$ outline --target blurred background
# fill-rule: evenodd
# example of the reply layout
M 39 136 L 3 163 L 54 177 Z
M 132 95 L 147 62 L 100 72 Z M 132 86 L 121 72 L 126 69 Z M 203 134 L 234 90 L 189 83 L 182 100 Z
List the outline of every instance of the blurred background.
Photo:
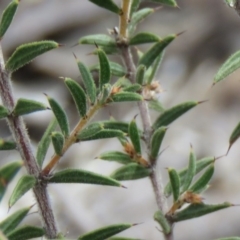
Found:
M 198 106 L 170 125 L 163 143 L 163 148 L 167 148 L 161 156 L 157 169 L 162 174 L 164 183 L 168 182 L 166 167 L 180 169 L 187 164 L 191 143 L 199 159 L 206 156 L 220 156 L 227 152 L 229 135 L 240 120 L 240 72 L 236 71 L 224 81 L 212 87 L 213 78 L 220 65 L 233 53 L 240 49 L 240 17 L 220 0 L 178 0 L 180 9 L 176 9 L 165 7 L 148 17 L 146 21 L 140 24 L 137 31 L 148 31 L 163 37 L 169 34 L 186 31 L 169 46 L 157 78 L 164 90 L 158 97 L 164 107 L 168 108 L 182 102 L 190 100 L 209 100 Z M 81 81 L 76 63 L 72 53 L 89 66 L 97 62 L 96 56 L 88 55 L 94 48 L 90 46 L 73 46 L 81 36 L 98 33 L 105 33 L 119 24 L 115 15 L 99 8 L 86 0 L 33 0 L 22 0 L 14 20 L 2 42 L 5 59 L 9 57 L 16 47 L 23 43 L 46 39 L 57 41 L 65 46 L 40 56 L 30 64 L 13 74 L 13 85 L 16 99 L 20 97 L 38 100 L 48 104 L 43 92 L 59 101 L 66 110 L 72 127 L 76 124 L 78 118 L 74 103 L 59 76 L 69 77 Z M 70 239 L 76 239 L 79 235 L 100 227 L 120 222 L 143 223 L 120 234 L 122 236 L 152 240 L 162 239 L 153 219 L 153 215 L 157 208 L 149 179 L 123 182 L 127 189 L 86 185 L 49 185 L 49 192 L 59 228 Z M 175 224 L 175 240 L 205 240 L 228 236 L 240 236 L 239 220 L 240 208 L 235 207 L 203 217 Z M 211 204 L 227 201 L 240 205 L 240 142 L 236 142 L 227 156 L 217 161 L 215 173 L 210 189 L 204 193 L 205 202 Z M 107 150 L 120 150 L 121 146 L 116 139 L 76 144 L 65 154 L 57 169 L 72 167 L 84 169 L 107 175 L 117 168 L 118 164 L 106 162 L 94 159 L 101 153 Z M 46 127 L 53 116 L 50 110 L 31 114 L 24 117 L 35 151 L 38 143 Z M 98 113 L 94 120 L 102 120 L 111 115 L 118 120 L 130 120 L 139 112 L 135 104 L 110 105 Z M 0 206 L 0 218 L 7 216 L 7 201 L 16 182 L 24 172 L 22 169 L 10 186 Z M 10 214 L 19 208 L 28 206 L 36 202 L 30 191 L 11 209 Z M 1 152 L 0 165 L 20 158 L 17 152 Z M 11 135 L 5 121 L 0 121 L 0 137 L 7 138 Z M 32 213 L 24 223 L 41 223 L 37 213 Z M 0 13 L 10 1 L 0 0 Z M 146 6 L 155 7 L 159 5 L 143 1 L 141 8 Z M 45 162 L 52 156 L 54 150 L 50 149 Z M 140 50 L 146 50 L 151 45 L 140 45 Z M 120 58 L 112 57 L 114 61 L 121 62 Z M 152 112 L 152 120 L 158 115 Z

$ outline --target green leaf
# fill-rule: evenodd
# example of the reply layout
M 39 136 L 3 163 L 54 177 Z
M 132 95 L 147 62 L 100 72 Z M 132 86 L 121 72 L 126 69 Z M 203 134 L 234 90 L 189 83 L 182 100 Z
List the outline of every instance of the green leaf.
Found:
M 127 180 L 133 180 L 148 177 L 151 173 L 151 169 L 149 168 L 144 167 L 136 163 L 131 163 L 119 168 L 110 175 L 110 177 L 120 181 Z
M 112 91 L 112 87 L 111 84 L 104 84 L 102 88 L 102 90 L 99 95 L 98 100 L 99 98 L 99 104 L 103 105 L 106 104 L 107 101 L 111 95 Z
M 229 57 L 220 68 L 216 74 L 214 78 L 214 83 L 216 83 L 222 80 L 239 68 L 240 68 L 240 50 Z
M 114 76 L 122 77 L 126 75 L 127 73 L 124 67 L 117 63 L 110 61 L 109 62 L 111 73 Z M 95 70 L 99 71 L 100 69 L 100 64 L 96 64 L 90 67 L 90 71 L 97 71 Z
M 176 170 L 174 169 L 168 168 L 169 179 L 170 179 L 172 189 L 173 193 L 173 198 L 175 203 L 177 201 L 180 195 L 180 179 L 178 174 Z
M 152 127 L 154 128 L 152 129 L 156 129 L 162 126 L 166 126 L 168 125 L 185 113 L 192 108 L 199 104 L 199 102 L 189 101 L 175 106 L 165 111 L 157 118 Z
M 56 48 L 59 47 L 59 44 L 53 41 L 41 41 L 37 42 L 34 42 L 26 44 L 24 44 L 18 47 L 12 55 L 7 61 L 6 65 L 6 69 L 11 72 L 13 72 L 22 67 L 30 62 L 35 58 L 40 55 L 46 52 Z
M 111 71 L 109 62 L 107 57 L 103 50 L 99 49 L 98 50 L 98 56 L 100 65 L 99 78 L 99 87 L 101 91 L 103 86 L 103 85 L 109 83 L 110 81 L 111 75 Z
M 15 150 L 16 148 L 16 143 L 11 141 L 7 141 L 3 139 L 0 139 L 0 150 Z
M 103 34 L 94 34 L 96 35 L 91 35 L 85 36 L 79 39 L 79 44 L 87 44 L 101 46 L 101 47 L 114 48 L 114 49 L 116 48 L 116 44 L 115 40 L 111 37 L 107 35 Z M 97 53 L 98 51 L 100 49 L 97 49 Z
M 81 139 L 79 134 L 77 138 L 80 141 L 85 141 L 94 140 L 105 139 L 109 138 L 122 137 L 126 135 L 121 131 L 119 130 L 106 129 L 104 129 L 88 137 L 82 138 Z
M 17 102 L 14 108 L 13 113 L 16 117 L 17 116 L 28 114 L 33 112 L 40 111 L 44 110 L 49 109 L 45 104 L 32 100 L 20 98 Z
M 4 107 L 0 105 L 0 119 L 4 118 L 8 116 L 8 110 Z
M 130 39 L 129 44 L 132 45 L 144 44 L 148 43 L 152 43 L 160 41 L 161 39 L 157 36 L 151 33 L 145 32 L 141 32 L 137 34 L 131 38 Z
M 137 154 L 141 155 L 141 145 L 139 133 L 136 123 L 135 118 L 130 122 L 128 131 L 129 135 L 130 138 L 134 148 L 137 153 Z
M 132 17 L 133 13 L 135 13 L 139 7 L 141 0 L 132 0 L 131 4 L 130 17 Z
M 8 205 L 10 209 L 22 196 L 32 188 L 33 188 L 36 183 L 36 180 L 34 176 L 26 175 L 22 177 L 21 177 L 18 182 L 13 191 L 10 197 Z
M 98 229 L 83 235 L 78 238 L 78 240 L 103 240 L 107 239 L 107 238 L 117 234 L 118 233 L 123 231 L 135 225 L 132 224 L 128 224 L 124 223 L 122 224 L 118 224 L 112 225 L 102 228 Z
M 152 64 L 163 51 L 177 36 L 178 35 L 169 35 L 155 44 L 145 53 L 144 54 L 140 59 L 138 65 L 142 65 L 141 64 L 146 66 L 146 68 L 149 68 Z
M 105 1 L 99 0 L 88 0 L 91 2 L 97 5 L 102 8 L 106 9 L 119 15 L 122 14 L 122 10 L 111 0 L 103 0 Z
M 52 98 L 51 98 L 47 96 L 49 103 L 54 114 L 61 130 L 65 137 L 69 136 L 70 129 L 69 131 L 69 125 L 66 113 L 65 112 L 60 105 L 59 105 L 57 101 Z
M 154 132 L 151 138 L 150 152 L 150 156 L 152 161 L 156 161 L 156 160 L 158 156 L 161 145 L 167 129 L 166 127 L 161 127 L 154 131 Z
M 56 154 L 60 156 L 62 155 L 62 151 L 64 143 L 64 135 L 63 137 L 62 133 L 58 132 L 52 132 L 51 137 L 54 149 Z
M 85 117 L 86 115 L 87 109 L 87 105 L 86 96 L 84 91 L 80 85 L 75 81 L 69 78 L 65 78 L 65 83 L 72 96 L 79 113 L 80 116 Z
M 152 0 L 150 1 L 155 2 L 167 5 L 173 7 L 177 7 L 178 6 L 176 1 L 174 0 Z
M 55 117 L 49 124 L 40 141 L 37 148 L 36 159 L 39 166 L 42 167 L 47 151 L 50 145 L 51 139 L 51 134 L 55 129 L 57 125 L 57 121 Z
M 236 6 L 237 0 L 225 0 L 226 4 L 228 4 L 228 6 L 232 8 L 236 8 Z
M 204 188 L 205 190 L 206 185 L 208 184 L 212 177 L 214 172 L 214 164 L 211 164 L 203 174 L 189 189 L 189 191 L 195 192 L 196 193 L 200 193 Z
M 213 164 L 215 161 L 215 157 L 207 157 L 196 161 L 196 168 L 195 175 L 197 174 L 205 168 L 211 164 Z M 188 169 L 188 167 L 186 167 L 184 168 L 178 172 L 179 178 L 180 176 L 180 180 L 181 186 L 184 182 L 184 180 L 186 176 Z M 172 191 L 171 185 L 169 181 L 165 187 L 164 192 L 165 196 L 168 197 L 171 195 Z
M 102 121 L 98 123 L 102 124 L 103 128 L 105 129 L 120 130 L 125 133 L 128 133 L 129 124 L 127 122 L 119 121 L 114 121 L 111 120 L 107 121 Z
M 26 216 L 27 215 L 29 211 L 32 207 L 27 207 L 29 208 L 24 208 L 20 210 L 17 211 L 8 217 L 3 221 L 0 224 L 0 229 L 5 235 L 8 234 L 16 228 Z
M 157 99 L 153 99 L 153 100 L 148 101 L 148 104 L 149 108 L 161 113 L 165 110 L 162 105 Z
M 162 51 L 162 52 L 156 59 L 153 64 L 153 67 L 150 69 L 149 67 L 150 73 L 148 77 L 147 82 L 149 84 L 151 84 L 162 62 L 162 61 L 165 51 Z
M 143 99 L 143 97 L 139 94 L 131 92 L 121 92 L 117 93 L 111 96 L 110 102 L 121 102 L 142 101 Z
M 45 234 L 45 231 L 41 228 L 36 227 L 32 226 L 25 226 L 18 228 L 14 230 L 8 234 L 7 233 L 8 240 L 25 240 L 34 238 L 41 237 Z
M 132 35 L 132 34 L 135 30 L 138 24 L 142 21 L 148 16 L 154 12 L 154 9 L 150 8 L 146 8 L 142 9 L 134 13 L 133 13 L 131 21 L 128 26 L 129 34 Z
M 104 160 L 117 162 L 123 164 L 128 164 L 132 162 L 133 161 L 129 155 L 122 152 L 116 151 L 108 151 L 110 152 L 105 152 L 99 155 L 97 158 L 100 159 Z
M 83 170 L 71 169 L 67 169 L 58 172 L 54 174 L 53 175 L 49 180 L 50 183 L 75 183 L 94 184 L 100 185 L 115 186 L 119 187 L 123 186 L 117 181 L 111 178 L 88 171 Z
M 9 27 L 14 17 L 16 11 L 19 4 L 19 0 L 12 0 L 12 1 L 3 12 L 0 23 L 0 39 L 2 39 L 5 33 Z
M 224 203 L 215 205 L 199 204 L 193 204 L 189 205 L 189 206 L 181 211 L 176 212 L 175 214 L 170 217 L 171 221 L 176 222 L 190 219 L 202 216 L 219 210 L 227 208 L 233 206 L 233 204 L 226 202 Z
M 141 90 L 142 88 L 142 86 L 140 84 L 136 83 L 134 84 L 132 84 L 126 87 L 125 87 L 121 89 L 125 92 L 137 92 Z
M 161 210 L 160 210 L 156 212 L 155 212 L 154 216 L 154 220 L 158 222 L 162 228 L 163 233 L 166 235 L 170 233 L 171 231 L 171 227 L 168 221 Z
M 189 157 L 188 169 L 186 173 L 182 188 L 182 192 L 184 192 L 188 189 L 191 184 L 196 172 L 196 156 L 193 151 L 192 146 L 191 149 Z
M 95 122 L 93 123 L 92 123 L 81 131 L 80 132 L 78 135 L 78 139 L 80 140 L 83 139 L 87 139 L 92 136 L 93 136 L 100 131 L 104 129 L 102 123 L 100 122 Z
M 23 165 L 23 162 L 21 161 L 17 161 L 15 162 L 9 163 L 3 166 L 0 170 L 0 201 L 1 201 L 3 197 L 8 185 L 14 177 L 18 172 Z
M 232 132 L 230 137 L 229 140 L 229 147 L 228 151 L 229 151 L 231 147 L 240 136 L 240 121 L 237 126 L 236 126 Z
M 86 89 L 86 91 L 91 103 L 94 104 L 96 99 L 96 86 L 92 76 L 89 70 L 82 62 L 77 59 L 77 62 L 80 73 L 82 77 L 83 82 Z
M 144 83 L 144 76 L 146 71 L 146 67 L 144 65 L 140 65 L 137 67 L 136 76 L 136 82 L 141 85 L 145 84 Z

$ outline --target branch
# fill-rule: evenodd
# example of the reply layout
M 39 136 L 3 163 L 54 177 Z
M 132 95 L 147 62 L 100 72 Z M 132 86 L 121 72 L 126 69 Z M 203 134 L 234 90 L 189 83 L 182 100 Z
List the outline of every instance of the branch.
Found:
M 11 75 L 5 68 L 5 64 L 4 60 L 0 41 L 0 93 L 2 101 L 4 107 L 8 109 L 9 115 L 7 119 L 8 124 L 13 137 L 16 143 L 17 147 L 22 159 L 23 159 L 28 173 L 35 176 L 37 178 L 39 178 L 40 170 L 33 153 L 30 140 L 27 132 L 25 124 L 22 117 L 11 115 L 15 105 L 11 83 Z M 39 183 L 33 189 L 35 194 L 39 209 L 42 214 L 44 225 L 47 237 L 52 239 L 57 236 L 57 230 L 54 217 L 46 191 L 46 186 Z

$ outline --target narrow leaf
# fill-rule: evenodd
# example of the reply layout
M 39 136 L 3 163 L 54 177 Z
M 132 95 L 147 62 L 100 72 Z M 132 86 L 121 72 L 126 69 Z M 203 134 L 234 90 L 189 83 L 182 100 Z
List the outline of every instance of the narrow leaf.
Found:
M 110 81 L 111 75 L 111 71 L 109 62 L 107 57 L 103 50 L 99 49 L 98 50 L 98 56 L 100 65 L 99 78 L 99 87 L 101 91 L 103 86 L 103 85 L 109 83 Z
M 45 233 L 45 231 L 41 228 L 36 227 L 32 226 L 24 226 L 19 228 L 18 228 L 14 230 L 8 234 L 7 233 L 8 240 L 25 240 L 34 238 L 38 238 L 42 237 Z
M 0 139 L 0 150 L 15 150 L 16 148 L 16 143 L 11 141 L 7 141 L 3 139 Z
M 100 46 L 105 47 L 111 47 L 116 48 L 116 44 L 115 40 L 111 37 L 107 35 L 103 34 L 96 34 L 94 35 L 90 35 L 83 37 L 79 39 L 79 44 L 87 44 Z M 98 53 L 98 48 L 97 51 Z
M 51 134 L 55 129 L 57 125 L 57 121 L 55 117 L 49 124 L 40 141 L 37 148 L 36 159 L 39 166 L 40 166 L 41 168 L 43 163 L 48 149 L 51 141 Z
M 39 42 L 34 42 L 26 44 L 19 46 L 8 60 L 6 64 L 6 69 L 10 71 L 11 72 L 13 72 L 22 67 L 30 62 L 35 58 L 40 55 L 46 52 L 56 48 L 59 47 L 59 44 L 53 41 L 41 41 Z
M 93 136 L 100 131 L 104 129 L 102 124 L 99 122 L 95 122 L 93 123 L 92 123 L 81 131 L 80 132 L 78 135 L 78 139 L 80 140 L 83 139 L 87 139 L 92 136 Z
M 133 13 L 135 13 L 139 7 L 140 3 L 141 0 L 132 0 L 131 4 L 130 17 L 132 17 Z
M 50 183 L 77 183 L 92 184 L 103 185 L 112 186 L 116 186 L 120 187 L 123 185 L 117 181 L 109 177 L 104 176 L 99 174 L 88 171 L 83 170 L 71 169 L 67 169 L 58 172 L 53 175 L 49 180 Z
M 162 126 L 166 126 L 168 125 L 185 113 L 192 108 L 199 104 L 198 102 L 190 101 L 191 102 L 186 102 L 175 106 L 165 111 L 157 118 L 152 127 L 154 128 L 152 129 L 156 129 Z
M 196 168 L 195 175 L 197 174 L 201 171 L 207 167 L 211 164 L 215 162 L 215 158 L 213 157 L 207 157 L 196 161 Z M 184 168 L 178 172 L 179 178 L 180 176 L 180 180 L 181 186 L 184 182 L 184 180 L 186 176 L 187 170 L 188 172 L 188 167 L 186 167 Z M 169 181 L 165 187 L 164 192 L 165 196 L 168 197 L 171 195 L 172 191 L 171 185 Z
M 75 81 L 69 78 L 65 78 L 65 83 L 70 92 L 72 96 L 76 106 L 80 115 L 80 116 L 84 117 L 86 116 L 87 108 L 86 96 L 84 91 L 80 85 Z M 96 99 L 91 99 L 94 100 Z
M 148 177 L 151 173 L 151 169 L 144 167 L 136 163 L 130 163 L 132 164 L 128 164 L 120 168 L 119 168 L 110 175 L 110 177 L 120 181 L 127 180 L 133 180 Z
M 142 87 L 140 84 L 136 83 L 134 84 L 132 84 L 126 87 L 122 88 L 122 91 L 127 92 L 137 92 L 141 91 Z
M 0 23 L 0 39 L 3 38 L 3 37 L 5 33 L 9 27 L 14 17 L 16 11 L 19 4 L 19 0 L 12 0 L 11 2 L 3 12 Z
M 163 233 L 166 235 L 170 233 L 171 231 L 171 227 L 168 221 L 161 210 L 160 210 L 156 212 L 155 212 L 154 216 L 154 220 L 158 222 L 162 228 Z
M 163 139 L 165 135 L 167 128 L 165 127 L 161 127 L 159 128 L 155 131 L 154 132 L 151 138 L 150 153 L 150 154 L 152 161 L 155 161 L 157 159 L 162 142 Z
M 165 51 L 162 51 L 162 52 L 156 59 L 153 64 L 153 67 L 151 69 L 149 67 L 149 70 L 152 70 L 151 71 L 147 79 L 147 83 L 150 84 L 151 84 L 160 66 L 162 62 Z
M 196 156 L 193 151 L 192 146 L 191 149 L 189 157 L 188 169 L 185 176 L 184 182 L 182 188 L 182 192 L 184 192 L 188 189 L 192 182 L 194 175 L 195 177 L 196 167 Z
M 140 65 L 137 67 L 136 78 L 136 82 L 141 85 L 143 85 L 144 81 L 144 76 L 146 71 L 146 67 L 144 65 Z
M 103 0 L 105 1 L 99 0 L 88 0 L 91 2 L 99 6 L 100 7 L 101 7 L 115 13 L 119 15 L 123 12 L 122 11 L 112 0 Z
M 138 101 L 142 101 L 143 99 L 143 98 L 140 94 L 129 92 L 120 92 L 118 93 L 117 93 L 111 96 L 111 102 L 121 102 Z
M 134 119 L 130 122 L 128 131 L 129 135 L 130 138 L 135 150 L 137 153 L 137 154 L 141 155 L 141 145 L 140 138 L 138 130 L 135 119 Z
M 54 99 L 47 96 L 49 103 L 54 114 L 61 130 L 65 137 L 69 136 L 69 125 L 67 117 L 65 112 L 59 104 Z
M 104 105 L 105 105 L 107 101 L 110 97 L 112 93 L 112 88 L 111 84 L 104 84 L 102 88 L 102 90 L 99 95 L 98 100 L 99 100 L 99 104 Z
M 229 147 L 228 151 L 229 151 L 231 147 L 240 136 L 240 121 L 237 126 L 236 126 L 232 132 L 230 137 L 229 140 Z
M 109 138 L 122 137 L 126 135 L 121 131 L 119 130 L 106 129 L 104 129 L 88 137 L 82 138 L 79 137 L 82 135 L 78 135 L 77 139 L 80 141 L 85 141 L 94 140 L 105 139 Z
M 122 224 L 118 224 L 112 225 L 102 228 L 98 229 L 84 235 L 79 237 L 78 240 L 104 240 L 108 238 L 133 226 L 133 224 L 128 224 L 124 223 Z
M 180 181 L 179 176 L 176 170 L 174 169 L 169 168 L 168 170 L 169 178 L 170 180 L 173 193 L 173 198 L 175 203 L 177 201 L 180 195 Z
M 210 165 L 200 178 L 190 187 L 189 191 L 196 192 L 194 193 L 199 193 L 204 189 L 211 179 L 213 175 L 214 171 L 214 164 L 213 164 L 211 165 Z
M 77 62 L 80 73 L 82 77 L 83 82 L 86 89 L 86 91 L 91 103 L 94 104 L 96 99 L 96 86 L 92 76 L 89 70 L 82 62 L 77 59 Z
M 0 105 L 0 119 L 4 118 L 8 116 L 8 110 L 4 107 Z
M 115 76 L 122 77 L 126 75 L 126 71 L 124 67 L 117 63 L 110 61 L 109 60 L 110 70 L 112 75 Z M 91 68 L 90 66 L 90 71 L 95 71 L 95 70 L 99 71 L 100 69 L 100 64 L 97 64 L 93 65 Z
M 121 152 L 115 151 L 108 151 L 110 152 L 105 152 L 99 155 L 97 158 L 100 159 L 104 160 L 117 162 L 123 164 L 128 164 L 132 162 L 133 161 L 129 155 Z
M 220 68 L 214 78 L 214 83 L 216 83 L 222 80 L 239 68 L 240 68 L 240 51 L 237 52 L 230 56 Z
M 120 130 L 125 133 L 128 133 L 129 124 L 127 122 L 119 121 L 114 121 L 110 120 L 108 121 L 104 121 L 98 122 L 104 127 L 102 128 L 107 129 Z
M 26 176 L 21 177 L 18 182 L 11 195 L 9 201 L 8 205 L 10 209 L 17 201 L 18 200 L 36 184 L 36 180 L 35 177 L 28 175 L 24 175 Z
M 45 104 L 32 100 L 20 98 L 17 102 L 14 108 L 13 113 L 16 117 L 17 116 L 28 114 L 33 112 L 40 111 L 44 110 L 49 109 Z
M 160 41 L 161 39 L 157 36 L 151 33 L 145 32 L 141 32 L 137 34 L 130 39 L 129 44 L 132 45 L 144 44 L 148 43 L 152 43 Z
M 186 208 L 182 210 L 171 216 L 171 221 L 172 221 L 176 222 L 190 219 L 198 217 L 223 209 L 233 206 L 233 204 L 227 202 L 220 204 L 216 205 L 198 204 L 192 204 L 190 205 Z
M 167 5 L 173 7 L 177 7 L 177 4 L 175 0 L 152 0 L 150 1 L 155 2 Z
M 155 9 L 149 8 L 146 8 L 142 9 L 134 13 L 133 14 L 130 22 L 128 26 L 130 36 L 131 34 L 132 36 L 132 34 L 135 30 L 138 24 L 142 21 L 148 16 L 155 11 L 153 10 Z
M 9 163 L 3 166 L 0 170 L 0 201 L 1 201 L 8 186 L 8 185 L 14 177 L 18 172 L 23 165 L 23 162 L 21 161 L 17 161 L 15 162 Z
M 148 101 L 148 104 L 149 108 L 161 113 L 165 110 L 161 103 L 157 100 L 155 99 Z
M 62 133 L 58 132 L 52 132 L 51 137 L 54 149 L 56 154 L 60 156 L 62 155 L 62 151 L 64 143 L 64 135 L 63 137 Z
M 3 221 L 0 224 L 0 229 L 5 235 L 9 233 L 15 229 L 21 222 L 26 216 L 31 208 L 32 207 L 27 207 L 29 208 L 24 208 L 20 210 L 19 210 L 8 217 Z
M 138 65 L 142 65 L 141 64 L 146 66 L 146 68 L 149 68 L 156 59 L 170 43 L 175 39 L 177 35 L 170 35 L 161 40 L 154 45 L 140 58 Z

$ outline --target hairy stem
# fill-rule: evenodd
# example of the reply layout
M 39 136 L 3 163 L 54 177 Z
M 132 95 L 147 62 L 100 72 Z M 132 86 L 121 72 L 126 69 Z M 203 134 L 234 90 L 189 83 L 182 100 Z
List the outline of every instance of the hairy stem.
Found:
M 124 29 L 120 29 L 120 36 L 118 40 L 118 45 L 121 50 L 123 61 L 127 69 L 127 76 L 132 83 L 136 83 L 136 67 L 133 59 L 131 50 L 127 42 L 127 39 L 122 37 L 123 32 L 125 35 L 123 36 L 128 36 L 127 31 L 128 22 L 125 21 L 126 24 L 124 26 L 121 22 L 122 19 L 120 17 L 120 24 Z M 156 160 L 152 165 L 152 172 L 150 178 L 158 207 L 162 212 L 166 212 L 168 209 L 168 205 L 164 195 L 164 190 L 162 184 L 161 176 L 156 170 Z M 149 154 L 150 148 L 150 141 L 152 133 L 151 122 L 148 105 L 146 101 L 141 101 L 143 102 L 138 102 L 138 106 L 142 121 L 143 125 L 143 130 L 144 140 L 146 144 Z M 129 10 L 131 5 L 131 1 L 122 0 L 122 5 L 126 7 L 124 8 Z M 173 240 L 173 232 L 171 231 L 168 235 L 164 235 L 166 240 Z M 126 6 L 128 3 L 128 7 Z
M 85 117 L 81 118 L 81 119 L 73 130 L 63 146 L 62 155 L 69 149 L 71 145 L 75 143 L 77 139 L 77 135 L 86 125 L 89 121 L 101 107 L 102 106 L 97 103 L 89 109 L 89 110 Z M 61 156 L 55 154 L 51 159 L 47 166 L 43 169 L 41 174 L 44 176 L 47 176 L 54 167 L 59 161 L 61 157 Z
M 5 69 L 5 65 L 2 50 L 0 43 L 0 93 L 2 101 L 4 107 L 8 109 L 9 115 L 7 119 L 8 124 L 13 137 L 16 143 L 19 152 L 27 170 L 30 175 L 34 175 L 37 179 L 39 177 L 40 171 L 33 153 L 30 140 L 27 132 L 25 124 L 22 117 L 14 116 L 11 114 L 14 108 L 15 104 L 13 92 L 11 84 L 11 74 Z M 57 230 L 54 217 L 51 206 L 46 194 L 46 186 L 41 185 L 37 185 L 34 189 L 35 196 L 38 204 L 39 210 L 42 214 L 44 226 L 47 238 L 55 238 L 57 234 Z M 44 215 L 43 213 L 48 213 Z

